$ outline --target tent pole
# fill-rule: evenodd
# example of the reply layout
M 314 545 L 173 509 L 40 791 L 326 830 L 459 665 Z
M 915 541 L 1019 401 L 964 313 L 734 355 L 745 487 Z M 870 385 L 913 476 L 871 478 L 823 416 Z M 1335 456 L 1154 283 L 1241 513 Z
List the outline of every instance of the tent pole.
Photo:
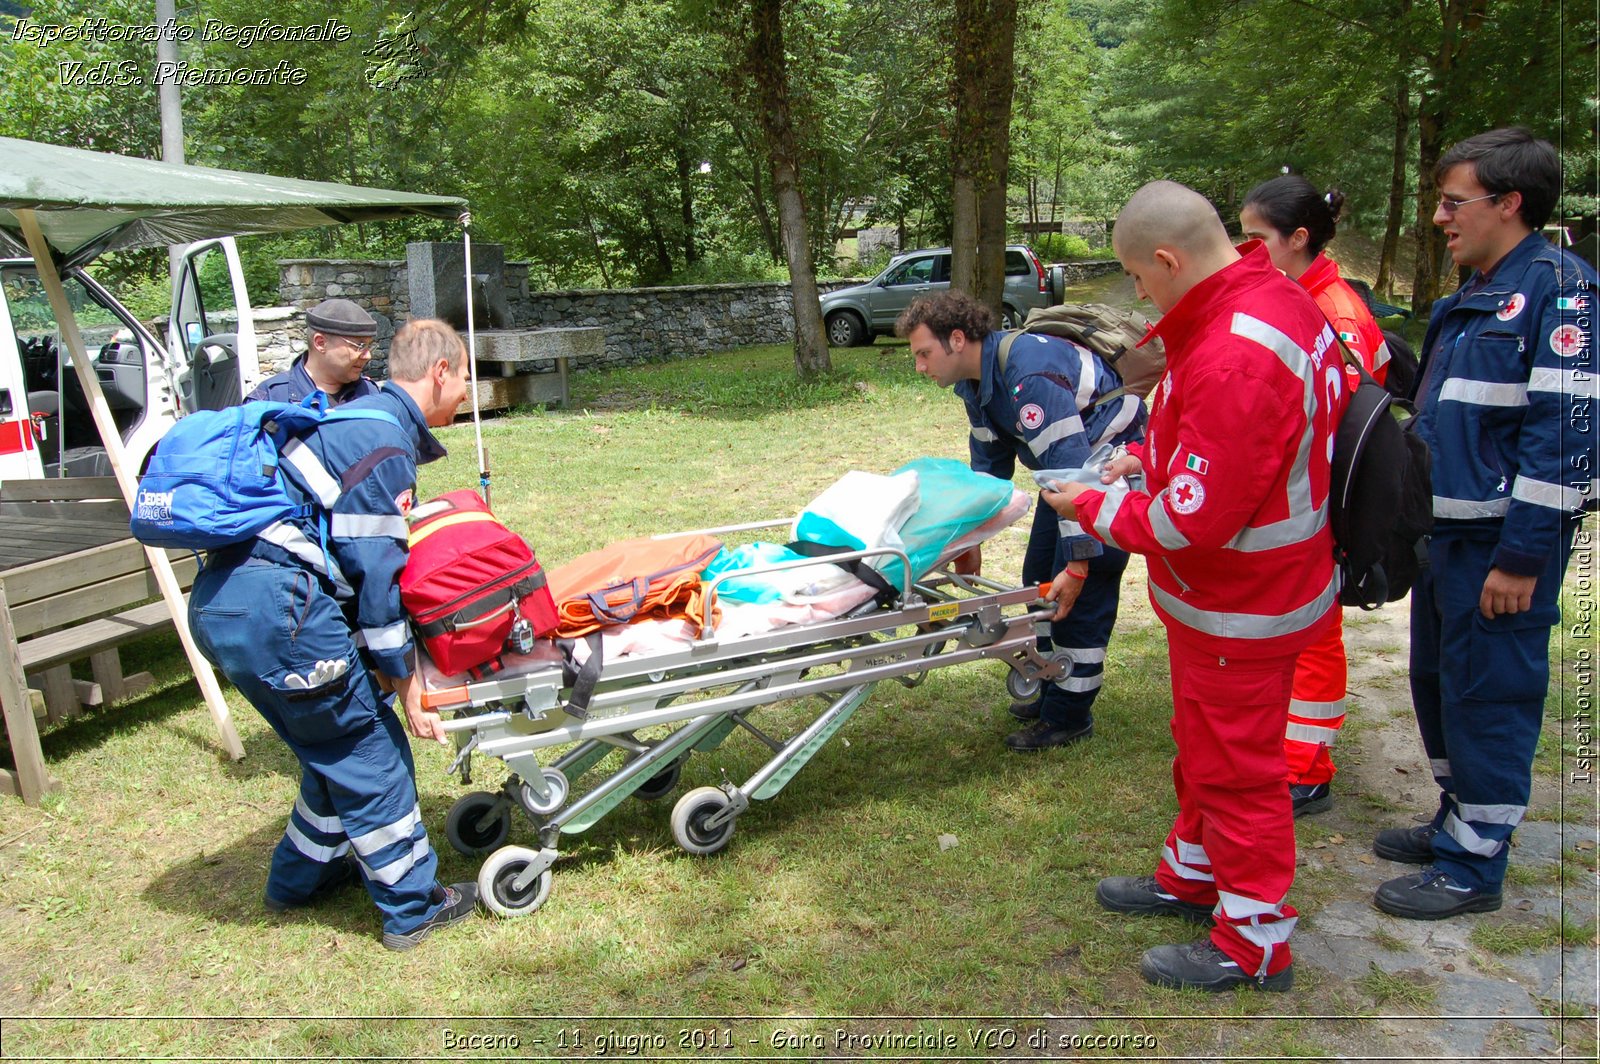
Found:
M 480 471 L 480 485 L 485 503 L 492 506 L 490 475 L 483 444 L 478 389 L 474 308 L 474 278 L 472 270 L 470 227 L 470 213 L 463 213 L 459 219 L 463 232 L 465 272 L 467 339 L 472 402 L 472 414 L 475 433 L 476 455 Z
M 14 211 L 23 232 L 91 410 L 91 414 L 102 439 L 119 486 L 131 512 L 135 504 L 136 482 L 106 399 L 88 355 L 73 311 L 68 301 L 56 266 L 33 209 L 18 209 Z M 212 668 L 199 651 L 189 630 L 186 600 L 164 549 L 145 547 L 147 557 L 225 749 L 233 760 L 243 759 L 244 751 Z

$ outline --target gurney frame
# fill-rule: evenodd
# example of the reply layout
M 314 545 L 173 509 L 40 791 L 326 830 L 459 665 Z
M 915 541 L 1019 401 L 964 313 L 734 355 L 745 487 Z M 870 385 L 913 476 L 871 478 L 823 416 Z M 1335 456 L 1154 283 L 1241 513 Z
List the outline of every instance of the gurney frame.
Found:
M 488 855 L 478 875 L 481 900 L 502 917 L 531 914 L 548 899 L 561 835 L 583 833 L 629 796 L 655 801 L 674 790 L 684 763 L 694 752 L 712 752 L 738 728 L 770 748 L 773 756 L 740 785 L 729 781 L 688 791 L 675 803 L 670 822 L 674 839 L 685 851 L 706 856 L 724 849 L 751 801 L 774 798 L 848 720 L 880 679 L 915 687 L 933 670 L 988 658 L 1008 664 L 1006 687 L 1013 697 L 1025 699 L 1064 668 L 1036 651 L 1036 634 L 1055 610 L 1030 587 L 1015 587 L 946 569 L 900 587 L 898 599 L 887 608 L 870 601 L 838 618 L 724 640 L 708 625 L 680 651 L 625 657 L 605 664 L 586 710 L 571 707 L 560 664 L 429 693 L 428 705 L 452 716 L 444 725 L 459 750 L 453 769 L 468 783 L 474 753 L 505 761 L 513 773 L 497 792 L 476 791 L 459 798 L 447 817 L 446 834 L 453 848 L 467 856 Z M 748 718 L 756 707 L 812 696 L 824 698 L 825 708 L 788 740 L 774 739 Z M 505 845 L 517 807 L 535 823 L 539 847 Z M 621 765 L 576 797 L 573 785 L 615 750 L 625 753 Z M 827 562 L 848 562 L 885 554 L 899 557 L 902 575 L 911 572 L 905 553 L 880 549 L 829 556 Z M 740 576 L 820 564 L 809 559 L 741 571 Z M 706 589 L 706 616 L 712 617 L 721 576 Z M 638 731 L 672 725 L 668 734 L 643 740 Z M 545 765 L 541 751 L 577 744 Z

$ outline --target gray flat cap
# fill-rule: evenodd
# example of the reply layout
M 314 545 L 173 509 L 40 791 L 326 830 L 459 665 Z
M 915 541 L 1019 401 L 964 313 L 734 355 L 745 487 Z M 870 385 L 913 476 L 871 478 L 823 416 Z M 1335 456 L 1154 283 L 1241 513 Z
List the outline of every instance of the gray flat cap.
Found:
M 374 337 L 378 329 L 378 323 L 368 312 L 352 301 L 340 298 L 326 300 L 306 312 L 307 325 L 313 330 L 336 336 L 363 337 Z

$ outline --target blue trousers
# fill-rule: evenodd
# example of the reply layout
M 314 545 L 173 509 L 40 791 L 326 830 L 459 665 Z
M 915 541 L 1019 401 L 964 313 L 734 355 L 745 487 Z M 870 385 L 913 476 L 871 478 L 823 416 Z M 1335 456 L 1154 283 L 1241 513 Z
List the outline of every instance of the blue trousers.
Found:
M 1054 654 L 1071 662 L 1070 671 L 1062 680 L 1047 683 L 1041 697 L 1040 720 L 1050 726 L 1076 728 L 1092 723 L 1092 706 L 1102 688 L 1106 648 L 1118 614 L 1121 578 L 1128 563 L 1128 553 L 1107 545 L 1100 556 L 1086 560 L 1089 575 L 1068 617 L 1050 624 L 1048 636 L 1041 633 L 1038 643 L 1042 655 Z M 1059 516 L 1041 501 L 1035 508 L 1034 519 L 1023 563 L 1022 579 L 1025 584 L 1048 584 L 1058 573 Z
M 244 694 L 296 756 L 301 766 L 300 792 L 273 857 L 265 891 L 276 900 L 292 905 L 304 902 L 339 871 L 337 864 L 353 851 L 367 888 L 383 916 L 384 931 L 402 933 L 415 929 L 443 905 L 434 896 L 438 861 L 428 841 L 418 806 L 411 749 L 399 721 L 352 640 L 351 630 L 339 607 L 309 571 L 255 560 L 233 567 L 208 567 L 197 576 L 191 596 L 190 623 L 202 652 Z
M 1532 764 L 1549 686 L 1548 650 L 1551 627 L 1559 620 L 1558 596 L 1577 525 L 1569 523 L 1535 586 L 1531 610 L 1487 619 L 1477 609 L 1483 584 L 1492 565 L 1496 542 L 1445 533 L 1434 537 L 1429 548 L 1430 567 L 1413 589 L 1411 612 L 1411 692 L 1422 741 L 1440 791 L 1433 843 L 1435 865 L 1466 886 L 1498 892 L 1505 876 L 1510 836 L 1525 814 L 1531 791 Z

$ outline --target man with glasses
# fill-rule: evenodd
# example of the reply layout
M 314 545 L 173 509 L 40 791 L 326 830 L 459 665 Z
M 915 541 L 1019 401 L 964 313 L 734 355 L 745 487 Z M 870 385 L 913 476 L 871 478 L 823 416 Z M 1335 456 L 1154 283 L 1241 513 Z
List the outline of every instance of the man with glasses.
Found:
M 362 373 L 370 360 L 378 323 L 367 311 L 348 299 L 337 298 L 324 301 L 305 313 L 310 333 L 306 352 L 295 360 L 289 369 L 264 380 L 246 399 L 300 403 L 313 394 L 322 393 L 331 407 L 377 393 L 377 384 Z
M 1429 823 L 1382 830 L 1373 844 L 1378 856 L 1426 868 L 1381 884 L 1373 900 L 1380 910 L 1402 918 L 1432 920 L 1500 909 L 1511 833 L 1525 815 L 1531 791 L 1531 770 L 1549 684 L 1549 630 L 1559 618 L 1558 596 L 1580 515 L 1593 496 L 1596 377 L 1593 323 L 1596 277 L 1592 267 L 1539 235 L 1561 193 L 1561 161 L 1551 145 L 1516 127 L 1473 136 L 1450 149 L 1435 168 L 1441 198 L 1434 217 L 1457 264 L 1475 270 L 1459 292 L 1434 304 L 1417 385 L 1419 432 L 1432 453 L 1434 528 L 1427 569 L 1412 591 L 1411 692 L 1423 744 L 1441 793 Z

